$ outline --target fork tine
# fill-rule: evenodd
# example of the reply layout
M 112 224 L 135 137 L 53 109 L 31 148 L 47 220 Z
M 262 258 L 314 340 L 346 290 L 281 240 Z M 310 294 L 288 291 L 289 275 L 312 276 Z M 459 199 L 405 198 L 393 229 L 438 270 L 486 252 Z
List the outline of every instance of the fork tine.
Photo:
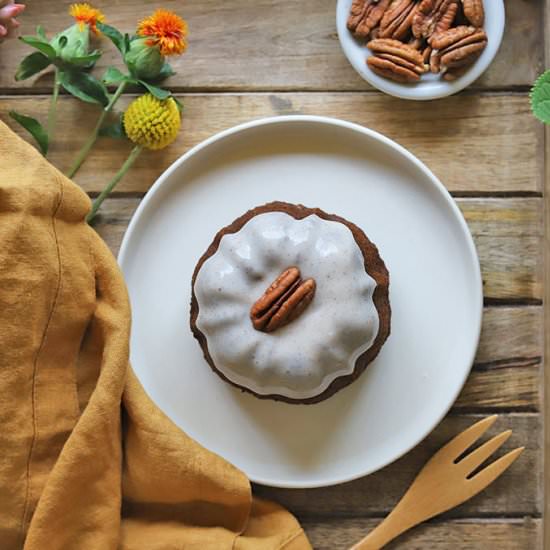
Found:
M 458 462 L 458 465 L 465 475 L 468 475 L 478 467 L 507 441 L 512 434 L 512 430 L 507 430 L 494 437 L 473 451 Z
M 474 490 L 472 496 L 482 490 L 502 474 L 518 457 L 524 451 L 525 447 L 520 447 L 511 451 L 498 459 L 489 465 L 469 480 Z
M 435 455 L 440 459 L 453 461 L 457 458 L 482 436 L 494 423 L 498 417 L 498 415 L 492 415 L 481 420 L 459 434 L 438 451 Z

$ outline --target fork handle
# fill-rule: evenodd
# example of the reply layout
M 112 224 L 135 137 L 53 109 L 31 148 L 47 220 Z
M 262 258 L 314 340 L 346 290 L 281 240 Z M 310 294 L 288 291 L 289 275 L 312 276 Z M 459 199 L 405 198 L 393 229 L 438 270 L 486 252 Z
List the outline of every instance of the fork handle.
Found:
M 389 542 L 418 523 L 411 518 L 407 518 L 404 514 L 399 513 L 397 508 L 389 515 L 372 531 L 349 550 L 378 550 L 382 548 Z

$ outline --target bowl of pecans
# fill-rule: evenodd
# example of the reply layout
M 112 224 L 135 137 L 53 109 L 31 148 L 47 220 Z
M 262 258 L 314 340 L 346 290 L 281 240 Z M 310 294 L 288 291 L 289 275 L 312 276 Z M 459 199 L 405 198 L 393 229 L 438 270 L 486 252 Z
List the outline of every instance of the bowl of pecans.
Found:
M 455 93 L 470 85 L 485 71 L 495 57 L 502 39 L 505 23 L 504 0 L 337 0 L 337 27 L 339 39 L 346 57 L 359 74 L 374 87 L 391 95 L 405 99 L 428 100 L 444 97 Z

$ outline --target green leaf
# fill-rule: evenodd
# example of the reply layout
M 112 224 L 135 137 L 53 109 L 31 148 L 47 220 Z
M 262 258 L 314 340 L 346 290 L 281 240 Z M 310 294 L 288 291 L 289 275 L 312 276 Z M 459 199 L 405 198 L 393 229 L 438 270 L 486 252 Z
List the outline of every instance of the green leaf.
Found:
M 183 114 L 184 108 L 184 104 L 177 99 L 177 98 L 173 96 L 173 98 L 177 106 L 181 116 L 182 112 Z
M 128 33 L 125 33 L 123 38 L 124 52 L 126 52 L 129 50 L 131 41 Z
M 114 27 L 97 21 L 96 25 L 99 31 L 101 32 L 110 39 L 120 52 L 124 54 L 127 50 L 125 44 L 123 34 Z
M 56 55 L 55 49 L 46 41 L 39 37 L 27 36 L 21 36 L 20 40 L 26 44 L 38 50 L 47 56 L 51 60 L 55 59 Z
M 122 115 L 120 115 L 117 121 L 111 124 L 106 125 L 101 128 L 99 132 L 100 136 L 108 137 L 118 139 L 126 138 L 126 134 L 124 128 L 122 120 Z
M 31 134 L 36 141 L 43 155 L 47 154 L 49 142 L 47 132 L 37 120 L 31 117 L 17 113 L 17 112 L 13 110 L 9 112 L 10 117 L 16 121 Z
M 172 67 L 171 66 L 168 62 L 165 62 L 159 73 L 157 77 L 152 80 L 155 82 L 160 82 L 171 76 L 176 74 Z
M 160 100 L 164 100 L 171 96 L 171 92 L 150 84 L 143 80 L 139 80 L 139 83 L 145 87 L 153 96 Z
M 541 74 L 535 82 L 530 94 L 531 104 L 532 110 L 535 116 L 541 121 L 547 124 L 550 124 L 550 69 Z
M 96 50 L 87 55 L 83 56 L 75 57 L 70 58 L 69 63 L 76 66 L 86 68 L 91 68 L 101 56 L 103 52 Z
M 44 28 L 40 25 L 39 24 L 36 28 L 36 32 L 37 36 L 43 40 L 44 42 L 48 42 L 45 32 Z
M 15 74 L 15 80 L 18 81 L 24 80 L 34 75 L 49 66 L 51 62 L 47 57 L 40 52 L 33 52 L 33 53 L 25 57 L 21 62 Z
M 109 101 L 108 93 L 103 83 L 88 73 L 72 71 L 60 71 L 59 75 L 61 84 L 65 90 L 83 101 L 90 103 L 97 103 L 106 106 Z
M 103 76 L 102 81 L 107 85 L 115 85 L 120 83 L 128 78 L 127 75 L 123 74 L 120 70 L 115 67 L 108 67 Z

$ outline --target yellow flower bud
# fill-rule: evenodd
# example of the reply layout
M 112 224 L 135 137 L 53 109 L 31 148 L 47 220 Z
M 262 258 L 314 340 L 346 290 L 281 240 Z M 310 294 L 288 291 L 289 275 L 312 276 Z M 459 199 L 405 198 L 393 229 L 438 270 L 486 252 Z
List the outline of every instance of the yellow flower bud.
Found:
M 131 141 L 148 149 L 156 150 L 164 148 L 175 140 L 181 125 L 181 116 L 177 105 L 172 97 L 162 101 L 149 94 L 145 94 L 132 101 L 124 113 L 123 122 L 126 134 Z

